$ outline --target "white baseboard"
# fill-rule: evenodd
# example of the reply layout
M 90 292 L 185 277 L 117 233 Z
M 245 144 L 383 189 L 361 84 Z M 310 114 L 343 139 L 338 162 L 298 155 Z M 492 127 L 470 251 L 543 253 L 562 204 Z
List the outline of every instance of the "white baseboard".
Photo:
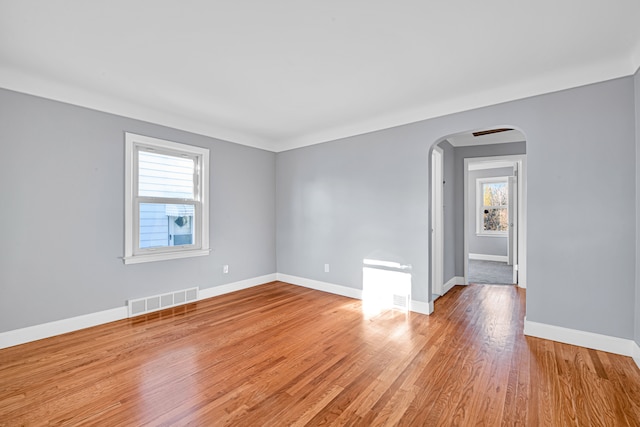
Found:
M 200 289 L 198 299 L 201 300 L 221 295 L 249 288 L 278 280 L 277 276 L 274 272 L 273 274 L 266 275 L 226 284 L 204 289 Z
M 615 337 L 561 327 L 530 321 L 525 318 L 524 325 L 524 334 L 530 336 L 603 351 L 626 356 L 633 357 L 640 368 L 640 349 L 636 343 L 632 340 Z
M 129 309 L 125 306 L 107 310 L 46 323 L 0 333 L 0 349 L 5 348 L 62 334 L 127 318 Z M 271 282 L 276 280 L 276 273 L 267 275 L 205 289 L 200 290 L 198 299 L 200 300 L 224 294 L 266 283 Z
M 571 329 L 530 321 L 525 318 L 524 330 L 525 335 L 561 342 L 632 357 L 640 370 L 640 346 L 632 340 L 625 339 Z M 9 347 L 127 318 L 128 314 L 127 306 L 111 309 L 0 333 L 0 349 Z M 200 300 L 213 297 L 267 283 L 277 280 L 313 289 L 357 299 L 362 299 L 362 290 L 353 288 L 279 273 L 276 273 L 200 290 L 199 296 Z M 410 311 L 430 315 L 433 311 L 433 301 L 426 302 L 410 300 Z M 464 284 L 464 278 L 456 276 L 448 281 L 445 285 L 446 292 L 452 287 L 459 284 Z
M 279 273 L 277 273 L 277 280 L 296 285 L 308 288 L 356 299 L 362 299 L 362 290 L 340 285 L 290 275 Z
M 476 260 L 492 261 L 503 262 L 508 262 L 508 256 L 493 255 L 483 254 L 469 253 L 469 259 Z
M 428 302 L 428 303 L 420 301 L 412 300 L 410 302 L 410 311 L 422 314 L 429 315 L 433 313 L 434 309 L 434 302 L 432 301 Z
M 445 294 L 455 286 L 458 285 L 464 285 L 464 277 L 456 276 L 454 276 L 446 282 L 443 286 L 443 295 Z
M 54 336 L 118 320 L 124 319 L 128 317 L 128 310 L 126 306 L 116 308 L 102 311 L 74 317 L 46 323 L 23 328 L 0 333 L 0 349 L 9 347 Z
M 347 297 L 362 300 L 362 290 L 340 285 L 285 274 L 277 273 L 277 280 L 304 287 Z M 411 300 L 410 303 L 410 311 L 422 314 L 430 315 L 433 311 L 433 302 L 426 302 Z

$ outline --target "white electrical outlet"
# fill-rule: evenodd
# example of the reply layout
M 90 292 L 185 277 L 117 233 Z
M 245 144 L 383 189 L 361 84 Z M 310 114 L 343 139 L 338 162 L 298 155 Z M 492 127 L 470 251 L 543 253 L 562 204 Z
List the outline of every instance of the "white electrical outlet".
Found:
M 223 272 L 224 274 L 228 274 L 229 272 L 229 265 L 224 265 L 223 268 Z
M 329 264 L 324 264 L 324 272 L 328 273 L 329 271 L 330 273 L 330 268 Z

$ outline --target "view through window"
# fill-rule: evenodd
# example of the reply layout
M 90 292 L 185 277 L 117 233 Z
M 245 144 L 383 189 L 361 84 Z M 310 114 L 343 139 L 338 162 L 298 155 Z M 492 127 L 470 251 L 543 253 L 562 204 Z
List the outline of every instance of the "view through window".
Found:
M 508 228 L 508 186 L 506 178 L 483 179 L 478 180 L 478 233 L 481 234 L 502 234 L 507 232 Z

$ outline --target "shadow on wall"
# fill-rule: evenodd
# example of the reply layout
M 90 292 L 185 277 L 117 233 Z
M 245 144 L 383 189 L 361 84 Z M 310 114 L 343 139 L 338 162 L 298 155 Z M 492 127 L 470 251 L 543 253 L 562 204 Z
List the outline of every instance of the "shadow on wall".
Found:
M 363 310 L 366 316 L 373 316 L 384 310 L 396 308 L 403 310 L 408 311 L 410 306 L 411 296 L 412 269 L 411 265 L 403 265 L 396 262 L 368 259 L 363 259 Z

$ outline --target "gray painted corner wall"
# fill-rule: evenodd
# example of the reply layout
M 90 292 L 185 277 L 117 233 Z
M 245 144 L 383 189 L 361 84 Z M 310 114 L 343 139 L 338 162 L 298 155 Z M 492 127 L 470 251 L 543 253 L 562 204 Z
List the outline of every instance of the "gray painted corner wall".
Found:
M 450 115 L 359 136 L 275 154 L 177 130 L 3 90 L 0 94 L 0 138 L 4 150 L 0 162 L 0 219 L 5 226 L 0 257 L 0 332 L 125 305 L 127 299 L 195 285 L 205 288 L 276 272 L 361 288 L 363 259 L 371 258 L 412 264 L 413 299 L 429 302 L 429 148 L 446 135 L 493 126 L 513 126 L 523 131 L 527 138 L 528 192 L 528 266 L 527 319 L 532 321 L 640 341 L 640 281 L 636 281 L 637 192 L 636 159 L 638 142 L 638 75 L 629 77 Z M 206 257 L 133 265 L 122 264 L 124 131 L 209 147 L 212 151 L 211 198 L 211 240 L 214 253 Z M 594 194 L 606 194 L 609 208 L 617 218 L 603 229 L 600 209 L 593 209 Z M 462 176 L 464 157 L 492 155 L 466 146 L 454 152 L 455 177 Z M 462 179 L 455 179 L 453 214 L 462 225 Z M 454 246 L 456 275 L 462 275 L 462 233 L 457 233 Z M 221 265 L 230 264 L 230 275 L 223 276 Z M 325 262 L 331 265 L 330 273 L 322 272 Z
M 479 236 L 476 232 L 476 195 L 477 191 L 476 184 L 476 180 L 480 178 L 509 176 L 513 175 L 513 168 L 496 168 L 492 169 L 468 171 L 468 193 L 467 197 L 468 215 L 466 225 L 469 231 L 468 240 L 468 245 L 469 253 L 476 254 L 504 256 L 508 255 L 508 236 Z
M 0 139 L 3 153 L 0 159 L 0 223 L 4 224 L 0 261 L 0 332 L 6 331 L 123 306 L 130 299 L 195 286 L 206 288 L 254 277 L 275 273 L 275 153 L 268 152 L 156 125 L 5 90 L 0 90 Z M 131 132 L 209 148 L 211 165 L 210 184 L 211 215 L 210 226 L 211 256 L 131 265 L 123 265 L 124 235 L 124 132 Z M 222 264 L 230 265 L 230 274 L 222 275 Z
M 276 161 L 278 272 L 341 285 L 358 289 L 362 288 L 363 259 L 372 259 L 412 265 L 413 297 L 427 302 L 428 266 L 428 178 L 429 146 L 419 134 L 415 134 L 410 127 L 401 127 L 390 130 L 279 153 Z M 324 273 L 324 264 L 330 264 L 330 272 Z M 401 149 L 391 141 L 401 143 Z
M 473 146 L 455 147 L 454 154 L 454 165 L 456 178 L 454 194 L 455 194 L 455 254 L 456 276 L 466 277 L 464 269 L 464 228 L 466 224 L 464 218 L 464 158 L 471 158 L 488 157 L 527 154 L 527 142 L 515 142 L 513 143 L 507 143 Z
M 629 240 L 636 233 L 628 233 L 635 225 L 634 204 L 635 160 L 633 102 L 633 82 L 631 77 L 537 98 L 532 101 L 540 108 L 535 119 L 539 125 L 527 129 L 527 157 L 528 179 L 528 262 L 527 319 L 535 321 L 629 339 L 633 336 L 633 280 L 627 282 L 634 274 L 634 245 Z M 605 227 L 593 227 L 602 221 L 601 213 L 589 201 L 597 194 L 606 194 L 616 215 L 616 223 Z M 537 144 L 542 135 L 553 140 Z
M 640 170 L 636 167 L 636 255 L 635 260 L 636 272 L 635 309 L 635 341 L 640 347 Z M 636 155 L 636 165 L 640 164 L 640 68 L 635 72 L 634 81 L 635 107 Z
M 493 126 L 516 127 L 525 133 L 528 173 L 528 263 L 527 320 L 629 339 L 634 337 L 635 250 L 635 208 L 635 127 L 633 77 L 626 77 L 596 84 L 445 116 L 368 134 L 280 153 L 276 159 L 277 201 L 277 257 L 278 272 L 358 288 L 362 287 L 362 258 L 379 258 L 413 265 L 413 299 L 426 302 L 430 299 L 428 262 L 429 150 L 432 144 L 451 134 Z M 608 206 L 618 217 L 605 228 L 593 226 L 602 222 L 600 210 L 593 208 L 594 194 L 606 194 Z M 462 173 L 462 158 L 471 156 L 478 147 L 465 147 L 456 157 L 455 167 Z M 462 262 L 462 237 L 456 237 L 457 258 Z M 462 225 L 462 196 L 454 210 Z M 323 273 L 323 263 L 331 263 L 331 273 Z

